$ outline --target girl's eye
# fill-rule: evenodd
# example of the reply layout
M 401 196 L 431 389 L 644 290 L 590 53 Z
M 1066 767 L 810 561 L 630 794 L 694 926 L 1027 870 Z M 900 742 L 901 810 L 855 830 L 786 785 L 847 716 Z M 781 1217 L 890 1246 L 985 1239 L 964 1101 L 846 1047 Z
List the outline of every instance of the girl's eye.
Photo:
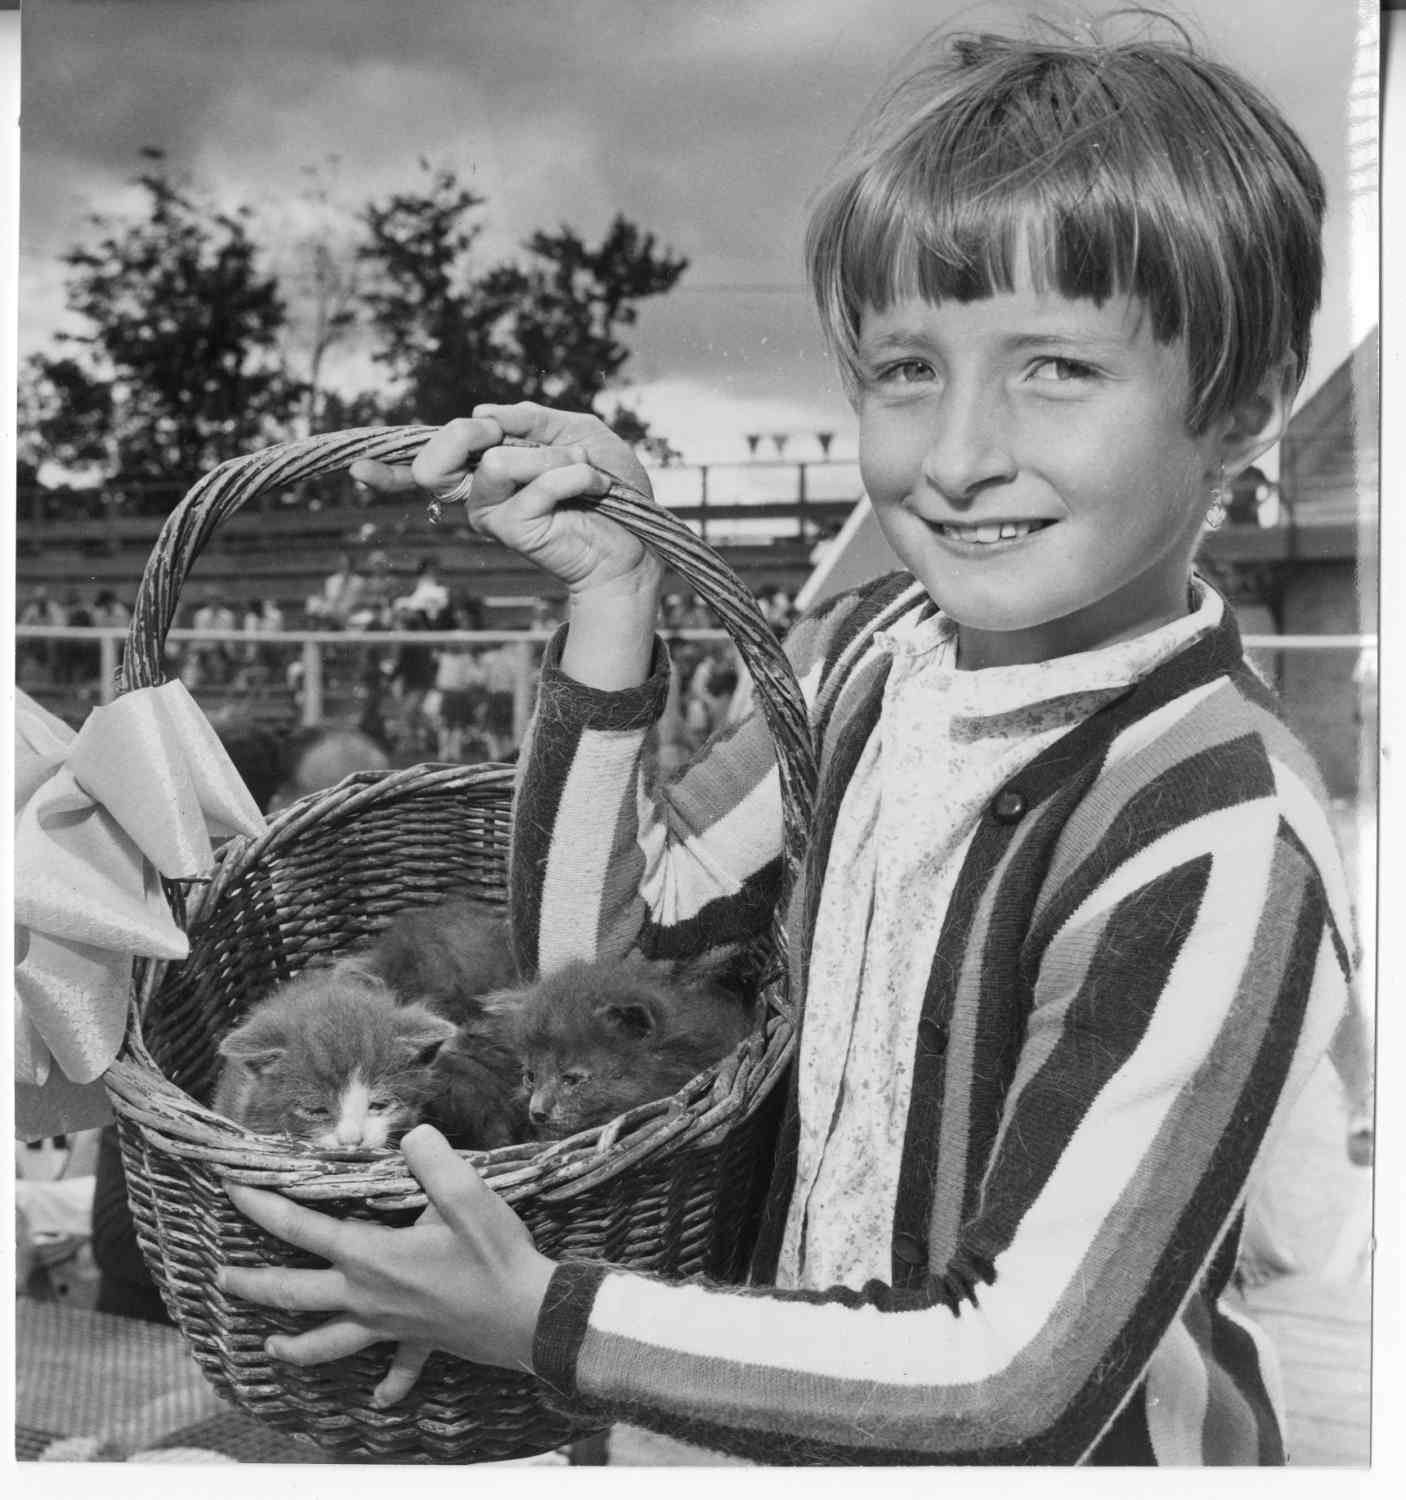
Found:
M 927 361 L 917 358 L 909 358 L 891 362 L 880 369 L 877 373 L 878 383 L 894 385 L 908 385 L 925 382 L 933 378 L 933 367 Z
M 1030 373 L 1035 380 L 1053 383 L 1068 383 L 1092 379 L 1098 374 L 1092 366 L 1075 360 L 1054 356 L 1040 358 L 1032 365 Z

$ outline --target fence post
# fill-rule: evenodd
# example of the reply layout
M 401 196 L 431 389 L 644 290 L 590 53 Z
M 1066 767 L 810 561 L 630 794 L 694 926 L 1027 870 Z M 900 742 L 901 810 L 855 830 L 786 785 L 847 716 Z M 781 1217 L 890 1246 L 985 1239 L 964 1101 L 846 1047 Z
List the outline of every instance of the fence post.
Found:
M 798 539 L 803 542 L 807 539 L 807 464 L 803 461 L 797 464 L 798 472 L 797 512 Z
M 103 634 L 100 640 L 100 672 L 99 687 L 100 703 L 105 705 L 113 701 L 116 691 L 117 656 L 118 632 L 108 632 Z
M 302 647 L 303 681 L 302 686 L 302 723 L 304 727 L 313 727 L 321 723 L 323 715 L 322 649 L 320 641 L 304 640 Z

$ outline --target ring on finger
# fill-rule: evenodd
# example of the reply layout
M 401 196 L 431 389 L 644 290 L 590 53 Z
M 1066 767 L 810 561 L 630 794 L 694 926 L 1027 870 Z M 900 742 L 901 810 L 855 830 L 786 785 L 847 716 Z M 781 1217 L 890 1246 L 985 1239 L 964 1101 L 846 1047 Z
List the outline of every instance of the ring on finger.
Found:
M 472 486 L 474 478 L 474 472 L 468 472 L 449 491 L 436 497 L 439 503 L 449 505 L 467 502 Z

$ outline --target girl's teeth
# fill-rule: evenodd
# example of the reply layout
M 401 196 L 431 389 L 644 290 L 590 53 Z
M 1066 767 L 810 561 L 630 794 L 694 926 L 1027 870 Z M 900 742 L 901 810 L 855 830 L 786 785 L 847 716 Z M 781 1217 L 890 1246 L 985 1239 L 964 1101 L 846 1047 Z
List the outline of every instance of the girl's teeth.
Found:
M 955 539 L 982 544 L 990 544 L 1003 540 L 1016 539 L 1027 535 L 1039 528 L 1035 522 L 1006 522 L 967 526 L 948 524 L 942 528 L 946 534 Z

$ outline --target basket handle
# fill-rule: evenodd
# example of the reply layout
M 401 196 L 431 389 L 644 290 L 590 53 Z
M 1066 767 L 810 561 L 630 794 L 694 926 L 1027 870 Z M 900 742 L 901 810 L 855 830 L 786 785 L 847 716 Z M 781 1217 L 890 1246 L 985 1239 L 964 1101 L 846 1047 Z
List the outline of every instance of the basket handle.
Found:
M 146 565 L 134 605 L 120 682 L 121 692 L 160 684 L 165 678 L 164 650 L 183 586 L 197 558 L 219 524 L 261 493 L 345 468 L 360 458 L 407 464 L 438 429 L 426 426 L 354 429 L 287 442 L 221 464 L 196 483 L 166 519 Z M 804 701 L 791 666 L 750 592 L 735 573 L 677 518 L 613 475 L 608 494 L 588 501 L 630 531 L 687 581 L 721 618 L 748 669 L 776 749 L 782 795 L 788 889 L 799 870 L 810 827 L 816 780 L 815 753 Z

